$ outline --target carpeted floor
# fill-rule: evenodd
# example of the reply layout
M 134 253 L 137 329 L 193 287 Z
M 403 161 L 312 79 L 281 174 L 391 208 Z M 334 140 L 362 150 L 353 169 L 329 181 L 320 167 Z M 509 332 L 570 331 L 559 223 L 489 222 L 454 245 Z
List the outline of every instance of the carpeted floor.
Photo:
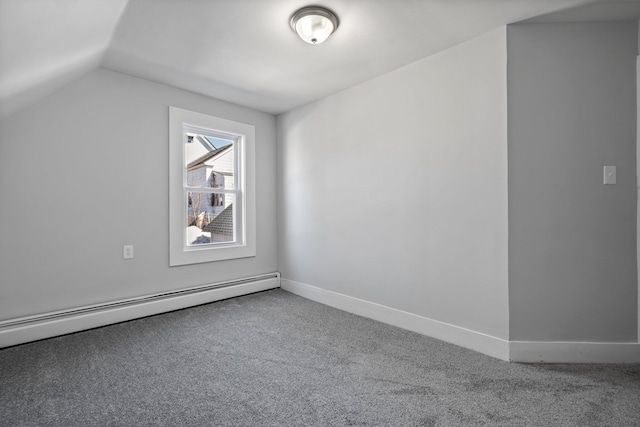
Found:
M 420 335 L 333 309 L 278 289 L 88 331 L 0 350 L 0 426 L 13 426 L 439 426 L 640 426 L 640 365 L 532 365 L 510 364 Z

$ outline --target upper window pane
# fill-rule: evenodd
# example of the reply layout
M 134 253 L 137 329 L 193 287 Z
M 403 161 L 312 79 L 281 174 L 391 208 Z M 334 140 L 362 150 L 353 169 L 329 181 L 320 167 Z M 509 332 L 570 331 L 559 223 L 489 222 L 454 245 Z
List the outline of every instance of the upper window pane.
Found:
M 208 135 L 187 132 L 185 141 L 186 177 L 186 184 L 190 187 L 195 187 L 225 189 L 236 189 L 236 144 L 234 140 L 221 138 Z

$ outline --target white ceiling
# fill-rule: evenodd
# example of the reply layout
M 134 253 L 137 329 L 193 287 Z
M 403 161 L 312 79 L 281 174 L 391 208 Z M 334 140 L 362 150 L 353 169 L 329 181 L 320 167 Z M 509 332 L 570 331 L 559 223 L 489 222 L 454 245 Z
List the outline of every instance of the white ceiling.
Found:
M 640 1 L 590 0 L 323 0 L 318 3 L 333 10 L 340 18 L 340 27 L 326 43 L 315 46 L 302 42 L 289 27 L 289 16 L 299 8 L 317 2 L 306 0 L 0 0 L 0 116 L 5 116 L 68 84 L 92 69 L 102 67 L 276 114 L 323 97 L 428 56 L 503 25 L 534 18 L 541 22 L 563 20 L 640 19 Z

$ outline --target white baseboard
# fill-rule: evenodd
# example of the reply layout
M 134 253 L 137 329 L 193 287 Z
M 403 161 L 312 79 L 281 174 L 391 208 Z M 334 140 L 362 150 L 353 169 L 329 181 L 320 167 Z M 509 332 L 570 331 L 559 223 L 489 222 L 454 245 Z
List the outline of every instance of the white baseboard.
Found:
M 510 341 L 510 360 L 514 362 L 531 363 L 640 363 L 640 343 L 615 343 L 593 342 L 534 342 Z
M 267 275 L 185 289 L 96 305 L 16 319 L 12 319 L 0 322 L 0 348 L 85 330 L 125 321 L 235 297 L 280 287 L 280 281 L 279 272 Z
M 454 344 L 506 361 L 525 363 L 640 363 L 640 343 L 570 342 L 535 342 L 509 341 L 481 333 L 363 300 L 287 279 L 281 279 L 281 288 L 297 295 L 349 312 L 409 330 Z
M 415 332 L 479 352 L 505 361 L 509 360 L 509 344 L 507 340 L 502 339 L 471 330 L 374 303 L 287 279 L 281 279 L 281 288 L 287 291 L 317 302 L 355 314 Z

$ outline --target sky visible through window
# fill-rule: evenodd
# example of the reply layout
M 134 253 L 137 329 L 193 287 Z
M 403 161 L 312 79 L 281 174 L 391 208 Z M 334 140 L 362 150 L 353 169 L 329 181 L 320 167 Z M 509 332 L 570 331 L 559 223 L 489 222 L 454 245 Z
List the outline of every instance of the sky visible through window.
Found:
M 217 149 L 218 149 L 231 144 L 234 142 L 231 140 L 223 139 L 210 136 L 206 136 L 202 135 Z

